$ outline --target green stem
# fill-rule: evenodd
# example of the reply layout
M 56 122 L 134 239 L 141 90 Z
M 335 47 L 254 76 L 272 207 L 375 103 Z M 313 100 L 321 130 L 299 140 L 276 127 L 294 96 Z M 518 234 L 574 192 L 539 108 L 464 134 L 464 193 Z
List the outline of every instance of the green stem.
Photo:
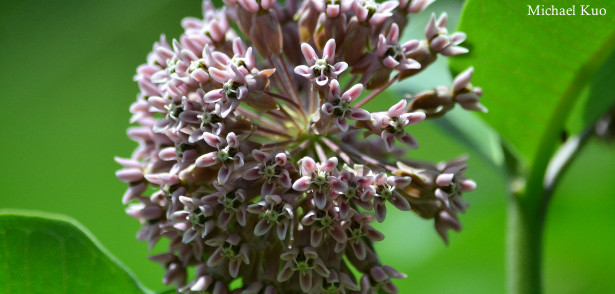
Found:
M 507 250 L 508 266 L 508 294 L 542 293 L 542 237 L 550 195 L 554 188 L 554 183 L 546 188 L 544 183 L 548 167 L 557 147 L 559 140 L 559 135 L 583 87 L 594 75 L 599 67 L 615 46 L 615 34 L 612 34 L 592 59 L 580 68 L 575 77 L 567 88 L 555 109 L 542 137 L 537 151 L 532 158 L 532 165 L 528 173 L 523 173 L 524 177 L 514 174 L 512 179 L 525 178 L 526 182 L 522 184 L 510 185 L 515 187 L 512 192 L 508 220 L 508 246 Z M 567 163 L 560 168 L 565 168 Z
M 520 197 L 511 197 L 509 201 L 508 228 L 508 253 L 507 257 L 508 261 L 508 292 L 512 294 L 515 293 L 537 294 L 542 292 L 541 274 L 542 264 L 542 238 L 544 219 L 540 213 L 529 205 Z M 527 196 L 534 197 L 532 194 Z

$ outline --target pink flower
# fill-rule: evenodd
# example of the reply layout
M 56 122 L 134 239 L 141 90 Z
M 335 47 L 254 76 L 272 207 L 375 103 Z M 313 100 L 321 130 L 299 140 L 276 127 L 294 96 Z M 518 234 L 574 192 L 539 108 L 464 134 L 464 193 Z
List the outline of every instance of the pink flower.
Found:
M 458 46 L 461 43 L 466 39 L 466 35 L 460 31 L 449 36 L 446 28 L 447 18 L 447 14 L 443 13 L 438 20 L 433 13 L 425 29 L 425 35 L 430 45 L 431 49 L 446 56 L 452 56 L 467 53 L 468 49 Z
M 217 226 L 223 229 L 227 227 L 232 218 L 235 218 L 235 222 L 241 226 L 246 226 L 247 208 L 245 201 L 247 196 L 245 191 L 241 189 L 234 190 L 228 187 L 223 187 L 217 186 L 218 191 L 214 193 L 201 198 L 202 203 L 211 207 L 222 207 L 218 215 Z
M 281 196 L 275 195 L 267 195 L 263 201 L 253 204 L 248 207 L 248 212 L 255 214 L 261 215 L 262 217 L 257 223 L 254 229 L 254 236 L 262 236 L 269 232 L 275 225 L 276 231 L 279 240 L 285 240 L 290 228 L 291 231 L 294 218 L 294 210 L 292 205 L 283 201 Z
M 225 184 L 234 170 L 243 166 L 244 164 L 243 154 L 238 149 L 240 143 L 238 138 L 232 131 L 227 135 L 226 140 L 214 134 L 205 132 L 202 137 L 208 145 L 217 149 L 217 151 L 213 151 L 205 154 L 196 159 L 195 163 L 197 167 L 207 167 L 218 164 L 221 164 L 218 174 L 218 184 Z
M 285 192 L 291 188 L 291 177 L 288 169 L 289 165 L 286 153 L 279 153 L 274 157 L 268 153 L 256 149 L 252 151 L 253 158 L 259 163 L 255 167 L 246 171 L 243 175 L 244 179 L 249 180 L 265 179 L 261 189 L 261 195 L 265 196 L 270 195 L 279 188 L 283 188 L 282 192 Z
M 376 26 L 381 25 L 385 20 L 393 15 L 392 11 L 400 4 L 396 1 L 387 1 L 380 3 L 378 3 L 372 0 L 359 0 L 352 2 L 352 8 L 355 14 L 360 22 L 364 22 L 369 21 L 369 25 Z
M 305 226 L 310 228 L 310 243 L 312 247 L 317 247 L 321 244 L 322 240 L 331 237 L 338 243 L 345 243 L 347 238 L 341 227 L 341 220 L 339 216 L 338 209 L 331 202 L 325 209 L 313 210 L 307 212 L 300 222 Z
M 410 210 L 410 205 L 406 199 L 397 191 L 397 188 L 402 188 L 410 184 L 412 178 L 405 177 L 391 176 L 387 176 L 383 173 L 376 176 L 374 186 L 375 184 L 375 188 L 374 206 L 376 219 L 380 222 L 383 222 L 386 216 L 386 208 L 385 203 L 389 202 L 394 205 L 398 209 L 404 211 Z
M 381 290 L 387 293 L 393 294 L 399 291 L 397 287 L 392 283 L 391 278 L 404 278 L 407 276 L 400 273 L 392 267 L 384 265 L 386 266 L 374 266 L 369 270 L 369 274 L 365 274 L 361 279 L 361 293 L 366 293 L 373 294 L 377 293 Z
M 380 34 L 378 40 L 377 49 L 377 53 L 383 65 L 388 68 L 400 70 L 401 71 L 411 69 L 421 69 L 421 64 L 415 60 L 408 57 L 408 54 L 419 46 L 419 42 L 416 40 L 411 40 L 401 44 L 398 43 L 400 33 L 398 25 L 394 23 L 391 27 L 387 35 Z
M 455 77 L 453 84 L 453 89 L 454 97 L 455 101 L 461 105 L 465 109 L 469 110 L 473 110 L 483 112 L 487 112 L 487 110 L 480 102 L 480 98 L 483 94 L 482 89 L 477 87 L 473 87 L 470 81 L 472 77 L 474 70 L 472 66 Z
M 347 188 L 347 184 L 339 180 L 336 175 L 337 171 L 336 167 L 338 163 L 337 158 L 333 157 L 328 159 L 326 162 L 317 164 L 312 158 L 304 157 L 301 161 L 301 173 L 302 177 L 295 181 L 292 186 L 294 190 L 302 192 L 309 190 L 312 192 L 315 205 L 320 209 L 324 209 L 327 203 L 327 196 L 333 194 L 336 192 L 344 192 Z
M 126 213 L 142 223 L 136 239 L 147 242 L 150 249 L 165 238 L 165 251 L 150 258 L 164 267 L 163 283 L 174 285 L 179 293 L 257 294 L 296 293 L 397 293 L 391 279 L 405 276 L 380 261 L 374 245 L 385 237 L 370 225 L 375 218 L 381 223 L 392 208 L 434 220 L 435 230 L 447 242 L 447 230 L 461 230 L 458 214 L 468 207 L 462 196 L 475 188 L 475 183 L 462 175 L 466 168 L 464 159 L 438 165 L 413 161 L 403 154 L 419 144 L 406 128 L 427 119 L 441 117 L 458 104 L 466 110 L 487 111 L 480 101 L 482 90 L 471 85 L 472 67 L 456 77 L 451 88 L 443 86 L 401 100 L 388 109 L 364 108 L 367 103 L 383 98 L 380 94 L 399 81 L 411 77 L 434 62 L 438 54 L 451 56 L 468 51 L 458 45 L 466 38 L 464 33 L 447 34 L 445 14 L 437 20 L 433 15 L 425 31 L 426 40 L 401 41 L 402 32 L 408 24 L 407 14 L 423 11 L 433 0 L 392 0 L 379 3 L 373 0 L 314 0 L 277 2 L 270 0 L 226 0 L 219 10 L 208 0 L 203 1 L 203 18 L 183 18 L 184 33 L 171 41 L 162 35 L 134 76 L 140 90 L 130 109 L 128 137 L 138 144 L 129 158 L 115 158 L 122 167 L 115 176 L 128 186 L 121 201 L 127 206 Z M 241 280 L 241 285 L 231 290 L 230 281 Z
M 280 258 L 286 262 L 283 267 L 279 272 L 277 279 L 279 282 L 283 282 L 291 278 L 295 272 L 298 272 L 300 285 L 302 291 L 307 293 L 312 289 L 313 285 L 314 274 L 317 274 L 323 277 L 329 277 L 330 272 L 313 248 L 308 246 L 301 250 L 298 248 L 293 248 L 282 254 Z
M 211 233 L 215 226 L 215 220 L 212 218 L 213 214 L 213 209 L 207 205 L 202 205 L 200 199 L 191 198 L 180 195 L 179 200 L 184 206 L 184 210 L 177 211 L 171 215 L 171 220 L 174 221 L 173 226 L 177 229 L 184 232 L 182 242 L 187 243 L 191 242 L 199 236 L 202 238 L 206 237 L 210 233 Z
M 230 276 L 234 278 L 238 276 L 240 267 L 242 263 L 244 263 L 249 266 L 250 262 L 249 258 L 250 254 L 249 249 L 246 243 L 242 243 L 241 236 L 234 234 L 225 238 L 221 236 L 207 241 L 206 244 L 210 246 L 217 247 L 215 251 L 211 255 L 207 261 L 207 266 L 212 267 L 219 266 L 225 259 L 228 263 L 228 269 Z
M 348 130 L 349 126 L 347 119 L 358 120 L 369 120 L 370 116 L 369 112 L 360 108 L 355 108 L 350 105 L 361 93 L 364 85 L 360 84 L 355 85 L 342 94 L 338 80 L 331 80 L 328 98 L 328 102 L 324 103 L 321 108 L 322 111 L 325 115 L 334 119 L 336 124 L 342 132 L 346 132 Z
M 406 112 L 407 100 L 402 100 L 394 105 L 386 112 L 372 113 L 372 118 L 373 124 L 377 129 L 381 130 L 381 136 L 388 151 L 392 151 L 394 144 L 394 139 L 396 139 L 403 143 L 407 146 L 414 149 L 418 148 L 418 143 L 414 137 L 405 131 L 405 126 L 416 124 L 424 120 L 426 116 L 423 112 Z
M 339 211 L 341 218 L 345 219 L 350 215 L 351 209 L 351 204 L 353 203 L 366 210 L 372 210 L 373 208 L 371 201 L 373 198 L 375 192 L 372 186 L 374 179 L 373 175 L 369 175 L 370 171 L 361 166 L 357 166 L 353 169 L 344 169 L 340 174 L 339 179 L 343 182 L 347 183 L 347 187 L 346 191 L 341 192 L 337 200 Z
M 380 241 L 384 239 L 384 235 L 368 224 L 373 220 L 373 215 L 369 214 L 360 214 L 353 211 L 353 214 L 351 218 L 342 222 L 342 226 L 344 229 L 347 236 L 347 243 L 338 242 L 335 247 L 335 252 L 341 252 L 349 245 L 354 255 L 358 260 L 362 260 L 366 259 L 368 242 L 367 240 L 374 241 Z
M 308 66 L 302 65 L 295 67 L 295 73 L 313 81 L 320 87 L 327 85 L 331 79 L 334 79 L 349 67 L 346 62 L 339 62 L 335 63 L 335 58 L 336 44 L 334 39 L 330 39 L 324 47 L 322 58 L 319 59 L 314 49 L 309 44 L 305 43 L 301 44 L 301 49 L 307 62 Z

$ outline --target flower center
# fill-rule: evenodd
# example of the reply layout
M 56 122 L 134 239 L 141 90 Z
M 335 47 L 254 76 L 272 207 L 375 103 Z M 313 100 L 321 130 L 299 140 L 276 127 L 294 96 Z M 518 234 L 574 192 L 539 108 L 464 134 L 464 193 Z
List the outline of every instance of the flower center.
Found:
M 323 171 L 318 171 L 316 175 L 313 178 L 313 184 L 318 187 L 322 187 L 327 181 L 327 177 L 325 172 Z
M 234 258 L 238 255 L 239 247 L 238 245 L 234 245 L 227 242 L 226 242 L 223 247 L 222 250 L 223 255 L 230 259 Z
M 339 288 L 335 285 L 331 284 L 333 285 L 329 285 L 325 290 L 325 293 L 328 294 L 338 294 L 339 292 Z
M 282 214 L 280 214 L 274 210 L 269 210 L 267 211 L 266 212 L 266 216 L 269 224 L 270 223 L 274 223 L 278 224 L 279 223 L 279 219 L 281 215 Z
M 198 69 L 202 69 L 206 71 L 207 71 L 207 67 L 202 59 L 200 59 L 192 61 L 188 69 L 189 73 L 191 73 Z
M 392 197 L 394 188 L 392 187 L 388 184 L 383 184 L 385 185 L 378 186 L 377 191 L 378 195 L 383 198 L 387 200 L 388 200 Z
M 249 70 L 247 67 L 243 57 L 237 56 L 239 55 L 234 55 L 231 60 L 230 62 L 236 66 L 237 68 L 242 67 L 247 68 L 245 69 Z
M 360 241 L 363 236 L 363 231 L 359 228 L 355 228 L 351 230 L 351 235 L 350 239 L 358 242 L 359 241 Z
M 300 271 L 306 271 L 310 269 L 309 265 L 308 265 L 307 261 L 302 261 L 297 263 L 297 270 Z
M 390 56 L 394 58 L 395 60 L 399 61 L 402 59 L 403 55 L 403 51 L 399 45 L 397 44 L 395 45 L 391 45 L 384 55 L 389 56 Z
M 223 205 L 225 210 L 227 211 L 236 209 L 239 203 L 234 193 L 228 193 L 224 198 L 222 201 L 222 205 Z
M 202 226 L 206 222 L 207 218 L 203 213 L 201 209 L 199 208 L 195 208 L 190 215 L 190 221 L 193 226 Z
M 339 99 L 336 106 L 335 107 L 334 112 L 334 116 L 345 117 L 345 114 L 351 109 L 349 101 L 343 99 Z
M 205 126 L 203 125 L 208 125 L 214 122 L 215 116 L 215 115 L 209 112 L 205 112 L 202 114 L 197 115 L 197 119 L 198 117 L 201 121 L 201 127 Z
M 266 165 L 263 171 L 264 174 L 267 179 L 271 179 L 272 178 L 276 175 L 276 171 L 275 166 L 270 165 Z
M 231 157 L 232 157 L 236 154 L 236 150 L 235 149 L 230 147 L 231 146 L 226 146 L 226 147 L 218 151 L 217 155 L 219 160 L 222 162 L 227 162 L 232 160 Z
M 391 118 L 389 125 L 387 128 L 387 129 L 390 133 L 395 134 L 403 133 L 405 125 L 403 121 L 396 117 L 392 117 L 394 118 Z
M 350 187 L 349 185 L 349 188 L 344 195 L 347 199 L 352 199 L 356 197 L 356 191 L 354 187 Z
M 166 71 L 171 74 L 176 72 L 176 66 L 178 62 L 178 60 L 176 57 L 172 57 L 167 60 L 167 64 Z
M 337 5 L 341 4 L 341 1 L 339 0 L 327 0 L 324 2 L 328 5 Z
M 228 80 L 230 81 L 225 82 L 223 86 L 223 91 L 228 98 L 235 99 L 238 97 L 238 93 L 239 83 L 233 80 Z
M 328 62 L 324 59 L 318 59 L 314 65 L 312 66 L 313 70 L 313 73 L 318 76 L 323 75 L 329 75 L 332 66 L 328 64 Z
M 179 106 L 181 105 L 176 105 L 172 103 L 169 104 L 164 107 L 168 110 L 167 111 L 168 116 L 169 116 L 175 120 L 177 120 L 179 119 L 179 115 L 183 112 L 183 107 Z
M 322 228 L 327 228 L 331 226 L 333 222 L 333 218 L 327 214 L 320 218 L 319 223 Z
M 378 4 L 375 2 L 370 0 L 363 2 L 364 9 L 365 7 L 368 11 L 368 19 L 375 14 L 376 10 L 377 12 Z

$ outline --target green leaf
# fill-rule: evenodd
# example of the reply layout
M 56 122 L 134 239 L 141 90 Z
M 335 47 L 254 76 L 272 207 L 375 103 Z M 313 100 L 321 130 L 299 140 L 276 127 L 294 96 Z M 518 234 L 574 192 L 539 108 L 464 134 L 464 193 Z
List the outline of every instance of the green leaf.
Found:
M 9 211 L 0 211 L 0 292 L 5 293 L 142 293 L 147 292 L 125 267 L 112 256 L 79 224 L 73 220 L 60 216 L 25 214 Z
M 589 98 L 583 106 L 584 120 L 584 126 L 594 123 L 612 107 L 615 105 L 615 92 L 614 88 L 615 80 L 615 51 L 614 51 L 600 69 L 591 82 L 589 88 Z
M 535 7 L 544 3 L 533 1 L 505 1 L 471 0 L 466 3 L 458 31 L 467 32 L 468 40 L 463 44 L 470 49 L 470 53 L 451 59 L 451 68 L 455 74 L 472 65 L 476 68 L 472 84 L 482 87 L 485 93 L 482 102 L 490 111 L 482 117 L 512 145 L 532 167 L 537 160 L 540 168 L 532 173 L 541 172 L 556 146 L 560 134 L 563 130 L 566 119 L 584 87 L 615 47 L 615 20 L 612 13 L 602 16 L 580 16 L 580 5 L 575 5 L 577 16 L 544 16 L 528 15 L 528 5 Z M 605 8 L 608 12 L 615 11 L 615 2 L 608 0 L 596 0 L 591 2 L 591 7 Z M 545 7 L 572 7 L 570 1 L 550 1 Z
M 613 52 L 594 76 L 590 83 L 584 89 L 566 125 L 566 131 L 571 135 L 575 135 L 580 133 L 590 125 L 594 124 L 597 120 L 615 105 L 615 90 L 613 90 L 613 84 L 615 84 L 615 52 Z

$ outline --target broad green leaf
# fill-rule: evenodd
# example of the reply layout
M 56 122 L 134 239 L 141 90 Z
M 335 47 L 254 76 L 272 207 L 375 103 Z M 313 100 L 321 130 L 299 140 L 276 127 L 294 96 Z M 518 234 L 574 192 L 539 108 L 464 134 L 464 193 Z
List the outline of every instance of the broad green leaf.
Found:
M 8 211 L 0 211 L 0 293 L 142 293 L 147 292 L 123 266 L 113 257 L 79 224 L 74 221 L 63 217 L 28 214 L 19 214 Z
M 482 117 L 530 163 L 540 159 L 540 166 L 546 166 L 545 161 L 553 150 L 568 115 L 586 84 L 615 47 L 615 19 L 612 12 L 615 8 L 615 2 L 608 0 L 591 1 L 591 8 L 605 8 L 609 13 L 604 16 L 581 16 L 580 5 L 576 4 L 576 16 L 546 16 L 528 15 L 528 4 L 534 9 L 538 5 L 561 7 L 572 7 L 571 1 L 507 1 L 469 0 L 464 8 L 458 31 L 467 32 L 468 38 L 464 44 L 471 53 L 451 59 L 451 68 L 455 74 L 471 66 L 475 67 L 473 84 L 481 86 L 484 90 L 483 104 L 489 108 L 489 113 Z

